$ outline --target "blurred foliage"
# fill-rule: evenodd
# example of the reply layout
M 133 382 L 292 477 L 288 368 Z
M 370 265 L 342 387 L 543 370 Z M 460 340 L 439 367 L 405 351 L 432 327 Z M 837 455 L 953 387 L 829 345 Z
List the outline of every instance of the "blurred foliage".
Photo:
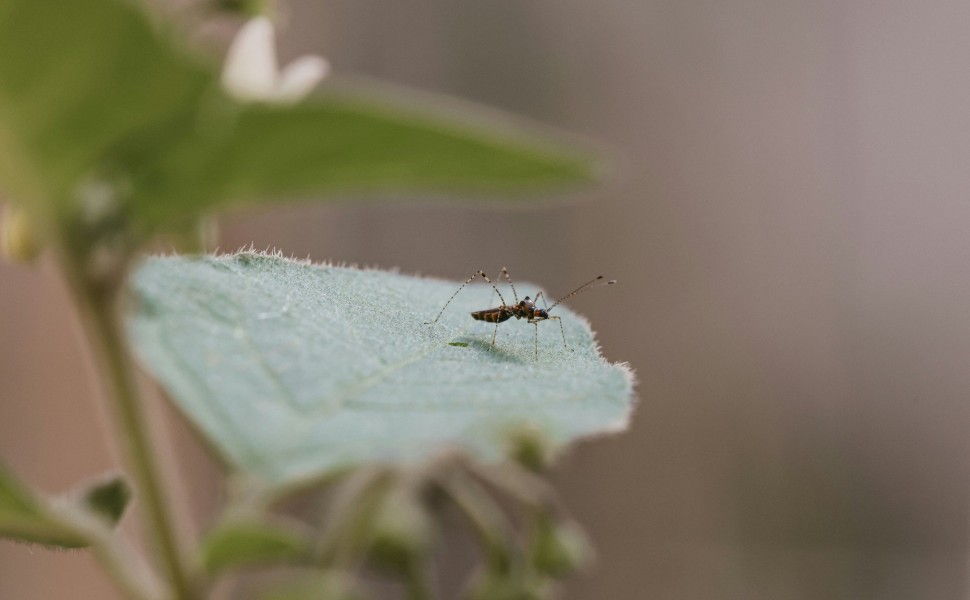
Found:
M 263 564 L 292 562 L 309 556 L 311 548 L 310 534 L 295 524 L 278 519 L 269 519 L 258 514 L 244 516 L 230 515 L 222 519 L 201 541 L 201 561 L 204 568 L 211 574 L 227 569 Z
M 0 6 L 0 156 L 0 184 L 14 200 L 69 230 L 61 234 L 89 244 L 119 229 L 134 229 L 136 240 L 164 228 L 183 226 L 188 218 L 234 203 L 310 197 L 319 198 L 413 190 L 479 192 L 516 189 L 587 180 L 593 175 L 589 161 L 527 138 L 498 123 L 469 126 L 426 110 L 395 109 L 392 101 L 356 100 L 345 92 L 286 106 L 236 102 L 220 89 L 217 70 L 175 43 L 178 37 L 125 0 L 77 0 L 66 3 L 1 1 Z
M 375 271 L 315 266 L 253 253 L 221 258 L 152 259 L 135 275 L 133 337 L 151 371 L 236 472 L 255 481 L 253 497 L 236 498 L 186 561 L 176 535 L 119 323 L 118 302 L 135 256 L 158 233 L 179 244 L 193 245 L 211 212 L 241 204 L 308 198 L 330 201 L 365 195 L 426 193 L 497 196 L 510 199 L 551 186 L 591 181 L 596 171 L 592 159 L 531 135 L 498 119 L 335 89 L 298 103 L 240 102 L 223 90 L 214 64 L 188 50 L 183 33 L 129 0 L 0 1 L 0 188 L 13 206 L 3 224 L 4 253 L 27 261 L 48 245 L 59 260 L 98 355 L 136 491 L 119 475 L 84 484 L 69 498 L 52 501 L 34 494 L 0 468 L 0 537 L 71 547 L 90 545 L 114 579 L 131 597 L 194 600 L 223 571 L 259 564 L 299 564 L 308 570 L 266 594 L 265 598 L 359 598 L 354 571 L 363 564 L 396 572 L 416 600 L 430 596 L 426 564 L 436 541 L 434 516 L 449 499 L 478 537 L 488 566 L 468 597 L 547 597 L 552 582 L 584 561 L 581 538 L 562 519 L 538 473 L 546 467 L 556 449 L 582 436 L 622 427 L 630 409 L 631 381 L 627 368 L 603 361 L 586 321 L 561 308 L 566 348 L 544 336 L 537 356 L 532 327 L 512 328 L 493 349 L 485 332 L 469 328 L 468 311 L 491 306 L 490 289 L 470 286 L 434 328 L 420 325 L 454 288 L 452 284 Z M 272 500 L 313 479 L 338 477 L 351 469 L 322 531 L 272 517 Z M 134 496 L 140 500 L 147 533 L 166 581 L 161 587 L 111 534 Z M 492 496 L 508 496 L 535 525 L 533 542 L 517 539 Z M 242 15 L 265 10 L 264 2 L 216 0 L 208 8 Z M 513 458 L 501 476 L 485 467 Z M 458 448 L 476 459 L 449 453 Z

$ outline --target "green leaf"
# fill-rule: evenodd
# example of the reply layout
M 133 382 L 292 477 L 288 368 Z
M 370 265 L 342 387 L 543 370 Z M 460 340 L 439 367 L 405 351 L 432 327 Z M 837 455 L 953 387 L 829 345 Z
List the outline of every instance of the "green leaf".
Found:
M 284 107 L 258 104 L 245 106 L 221 136 L 189 137 L 166 153 L 144 175 L 146 192 L 137 197 L 137 212 L 152 223 L 236 203 L 251 204 L 260 200 L 299 197 L 340 199 L 365 194 L 399 194 L 407 192 L 469 193 L 514 199 L 522 196 L 509 192 L 539 190 L 560 184 L 592 181 L 594 174 L 590 158 L 537 142 L 497 122 L 472 127 L 453 117 L 434 116 L 430 110 L 396 109 L 389 99 L 382 102 L 346 94 L 330 93 L 300 105 Z
M 182 409 L 234 468 L 262 476 L 271 484 L 293 483 L 369 463 L 410 464 L 451 447 L 463 448 L 486 460 L 502 459 L 508 433 L 529 424 L 557 446 L 590 435 L 624 427 L 631 407 L 631 376 L 627 367 L 603 361 L 586 322 L 564 307 L 557 307 L 570 347 L 566 351 L 556 322 L 539 323 L 539 359 L 534 356 L 533 326 L 513 319 L 501 326 L 494 350 L 489 350 L 493 326 L 470 319 L 469 311 L 496 305 L 490 288 L 470 284 L 455 299 L 435 326 L 427 326 L 459 284 L 372 270 L 313 265 L 255 252 L 221 257 L 149 259 L 133 276 L 135 314 L 131 320 L 132 337 L 140 356 Z M 532 294 L 536 288 L 521 282 L 518 292 Z M 451 346 L 454 341 L 468 343 L 467 347 Z
M 81 492 L 80 500 L 82 505 L 109 525 L 114 526 L 119 522 L 132 498 L 132 490 L 127 480 L 122 475 L 111 475 L 88 484 Z
M 294 524 L 277 520 L 272 521 L 266 518 L 235 518 L 231 517 L 217 525 L 215 529 L 207 534 L 201 545 L 202 564 L 210 574 L 235 567 L 296 561 L 309 555 L 311 546 L 309 536 Z
M 334 95 L 288 106 L 236 102 L 220 89 L 217 70 L 189 55 L 174 36 L 150 22 L 144 8 L 129 0 L 75 0 L 59 2 L 0 0 L 0 177 L 0 184 L 10 196 L 68 219 L 104 219 L 107 205 L 112 219 L 140 228 L 141 234 L 183 225 L 195 216 L 235 203 L 310 197 L 416 191 L 497 192 L 591 179 L 590 161 L 523 137 L 521 132 L 494 122 L 464 125 L 470 116 L 446 118 L 433 109 L 414 110 L 395 104 Z M 87 201 L 89 187 L 94 189 L 95 200 Z
M 129 164 L 137 155 L 154 152 L 186 130 L 206 88 L 212 85 L 214 75 L 181 54 L 150 26 L 145 14 L 126 0 L 72 0 L 68 2 L 31 2 L 0 0 L 0 157 L 0 179 L 10 196 L 22 201 L 67 202 L 75 185 L 112 158 Z
M 21 541 L 73 548 L 87 545 L 84 537 L 65 520 L 59 517 L 54 509 L 45 501 L 36 497 L 25 488 L 0 465 L 0 537 L 14 538 Z

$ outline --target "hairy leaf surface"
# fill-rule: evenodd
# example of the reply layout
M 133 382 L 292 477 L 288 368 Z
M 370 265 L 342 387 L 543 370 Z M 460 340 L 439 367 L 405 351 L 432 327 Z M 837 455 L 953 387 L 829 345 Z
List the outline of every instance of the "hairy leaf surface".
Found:
M 569 347 L 565 350 L 557 323 L 539 323 L 539 357 L 534 356 L 533 326 L 514 319 L 500 325 L 496 347 L 489 349 L 494 326 L 471 319 L 468 312 L 499 305 L 490 287 L 471 284 L 458 295 L 435 326 L 423 324 L 434 317 L 459 284 L 374 270 L 314 265 L 253 252 L 232 256 L 151 258 L 134 274 L 133 340 L 145 364 L 232 466 L 279 484 L 313 478 L 362 464 L 415 462 L 448 448 L 461 447 L 485 459 L 499 459 L 507 451 L 508 435 L 527 424 L 558 446 L 585 435 L 622 428 L 631 408 L 631 377 L 627 368 L 602 359 L 587 322 L 561 305 L 554 310 L 562 319 Z M 535 296 L 536 287 L 521 282 L 519 294 Z

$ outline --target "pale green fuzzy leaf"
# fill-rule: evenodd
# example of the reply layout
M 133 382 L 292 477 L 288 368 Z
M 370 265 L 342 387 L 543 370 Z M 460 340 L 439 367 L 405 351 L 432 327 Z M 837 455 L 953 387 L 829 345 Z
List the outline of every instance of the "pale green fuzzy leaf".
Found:
M 614 430 L 625 425 L 631 406 L 631 375 L 625 366 L 604 362 L 586 322 L 563 306 L 558 307 L 570 349 L 566 350 L 556 322 L 540 323 L 538 360 L 533 353 L 533 326 L 514 319 L 501 325 L 495 349 L 489 349 L 494 326 L 471 319 L 468 312 L 498 305 L 490 287 L 472 284 L 457 296 L 436 326 L 427 325 L 459 285 L 455 282 L 419 278 L 381 271 L 314 265 L 256 253 L 243 253 L 235 256 L 149 259 L 133 276 L 132 338 L 141 357 L 176 402 L 234 468 L 259 475 L 274 484 L 292 483 L 368 463 L 400 463 L 417 461 L 451 447 L 460 447 L 488 461 L 502 458 L 509 433 L 528 424 L 559 446 L 585 435 Z M 518 292 L 535 296 L 536 287 L 521 282 Z

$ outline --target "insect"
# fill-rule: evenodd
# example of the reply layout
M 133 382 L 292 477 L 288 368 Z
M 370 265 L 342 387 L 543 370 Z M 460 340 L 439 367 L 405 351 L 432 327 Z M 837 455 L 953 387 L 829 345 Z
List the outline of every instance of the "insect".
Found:
M 494 348 L 499 324 L 512 318 L 525 319 L 535 327 L 534 343 L 536 359 L 538 356 L 538 323 L 547 320 L 557 320 L 560 326 L 564 347 L 568 349 L 561 318 L 557 316 L 550 316 L 549 312 L 562 302 L 592 287 L 614 284 L 615 280 L 604 281 L 602 274 L 559 299 L 551 306 L 547 306 L 542 290 L 533 299 L 527 296 L 520 301 L 507 269 L 503 267 L 500 272 L 500 277 L 504 276 L 510 286 L 514 296 L 515 304 L 508 305 L 497 287 L 482 270 L 477 271 L 463 283 L 449 299 L 433 321 L 425 322 L 425 325 L 432 325 L 436 323 L 449 305 L 462 289 L 476 278 L 480 277 L 488 283 L 498 295 L 501 302 L 499 307 L 481 310 L 470 313 L 473 319 L 496 324 L 490 348 Z M 542 298 L 544 308 L 538 308 L 535 303 Z

